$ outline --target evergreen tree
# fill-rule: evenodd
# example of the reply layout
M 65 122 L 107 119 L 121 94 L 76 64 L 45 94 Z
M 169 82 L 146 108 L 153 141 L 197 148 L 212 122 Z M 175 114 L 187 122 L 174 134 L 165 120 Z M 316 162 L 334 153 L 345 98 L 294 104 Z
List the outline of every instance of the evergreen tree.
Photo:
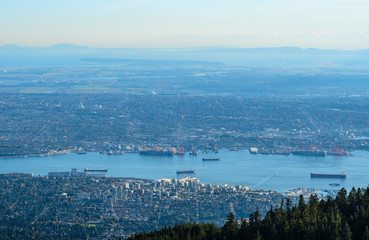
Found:
M 341 235 L 342 236 L 340 236 L 342 240 L 351 240 L 352 238 L 352 234 L 349 226 L 346 222 L 342 228 Z
M 361 239 L 364 240 L 369 240 L 369 230 L 367 225 L 366 228 L 363 234 Z
M 238 222 L 233 213 L 232 212 L 227 216 L 227 220 L 222 228 L 222 234 L 225 238 L 226 239 L 236 239 L 238 234 Z

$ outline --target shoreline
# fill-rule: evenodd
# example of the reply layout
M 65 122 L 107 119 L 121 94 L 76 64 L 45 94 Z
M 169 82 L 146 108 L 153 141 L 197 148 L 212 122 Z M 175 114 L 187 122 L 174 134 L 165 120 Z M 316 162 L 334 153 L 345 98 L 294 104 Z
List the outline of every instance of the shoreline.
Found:
M 207 154 L 209 153 L 213 153 L 217 154 L 219 150 L 238 151 L 242 151 L 247 150 L 252 154 L 259 155 L 271 155 L 276 156 L 280 155 L 285 156 L 294 155 L 295 150 L 290 149 L 286 150 L 266 149 L 260 148 L 262 149 L 254 151 L 250 149 L 256 149 L 253 147 L 248 148 L 246 147 L 226 147 L 222 148 L 209 150 L 207 149 L 198 149 L 203 153 Z M 0 155 L 0 159 L 22 158 L 35 157 L 44 157 L 53 156 L 55 157 L 60 155 L 73 153 L 80 154 L 80 151 L 74 148 L 75 149 L 69 149 L 57 151 L 51 151 L 47 153 L 43 154 L 21 154 L 5 156 Z M 318 156 L 321 157 L 329 156 L 346 157 L 353 156 L 352 151 L 359 151 L 357 150 L 369 151 L 364 149 L 352 149 L 342 152 L 336 153 L 331 150 L 322 150 L 326 154 L 323 156 Z M 112 154 L 108 152 L 90 151 L 84 151 L 83 154 L 90 153 L 98 153 L 102 155 L 123 155 L 127 153 L 134 153 L 139 154 L 139 151 L 130 150 L 132 151 L 126 151 L 120 150 L 119 153 L 114 153 Z M 188 154 L 192 155 L 191 151 L 187 151 L 182 154 L 173 153 L 173 155 L 181 155 Z M 304 154 L 298 154 L 304 156 L 315 157 L 314 155 Z
M 75 150 L 71 149 L 66 149 L 68 150 L 54 151 L 50 152 L 46 154 L 22 154 L 16 155 L 4 156 L 0 156 L 0 159 L 4 159 L 21 158 L 25 158 L 40 157 L 57 156 L 65 154 L 74 153 L 74 152 L 77 153 Z
M 286 197 L 296 198 L 301 195 L 307 200 L 310 196 L 315 194 L 323 198 L 328 196 L 332 197 L 336 197 L 338 191 L 342 188 L 316 188 L 302 187 L 302 186 L 287 190 L 281 191 L 272 189 L 254 188 L 246 185 L 242 185 L 248 188 L 248 191 L 253 192 L 273 192 L 282 194 Z M 103 178 L 109 179 L 113 179 L 133 181 L 154 182 L 159 182 L 164 180 L 168 180 L 170 178 L 152 179 L 133 177 L 121 177 L 107 176 Z M 22 173 L 14 172 L 12 173 L 0 173 L 0 176 L 5 176 L 9 175 L 33 177 L 48 178 L 48 176 L 36 175 L 32 173 Z M 227 186 L 231 186 L 235 187 L 239 185 L 227 184 L 219 185 L 215 183 L 203 183 L 195 177 L 186 176 L 181 178 L 174 178 L 178 180 L 183 179 L 193 179 L 198 180 L 200 184 L 208 184 L 221 187 Z M 80 178 L 78 177 L 74 177 L 70 176 L 69 178 Z

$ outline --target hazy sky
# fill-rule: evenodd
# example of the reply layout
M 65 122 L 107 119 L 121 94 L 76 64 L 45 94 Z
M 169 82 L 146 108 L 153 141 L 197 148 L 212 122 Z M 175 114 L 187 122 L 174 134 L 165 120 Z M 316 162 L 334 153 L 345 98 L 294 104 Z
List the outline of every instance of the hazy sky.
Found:
M 369 48 L 369 0 L 205 0 L 70 0 L 0 0 L 0 45 L 15 44 L 30 46 L 47 46 L 60 43 L 69 43 L 99 47 L 186 47 L 209 46 L 254 47 L 287 46 L 350 49 Z

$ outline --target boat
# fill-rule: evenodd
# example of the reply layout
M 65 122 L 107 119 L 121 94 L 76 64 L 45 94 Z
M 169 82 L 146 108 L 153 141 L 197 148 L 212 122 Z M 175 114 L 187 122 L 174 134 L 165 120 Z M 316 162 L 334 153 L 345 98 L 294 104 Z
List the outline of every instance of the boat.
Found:
M 250 153 L 253 154 L 257 154 L 259 152 L 258 149 L 259 148 L 251 147 L 249 150 Z
M 333 186 L 340 186 L 340 184 L 338 183 L 331 183 L 328 185 Z
M 186 174 L 196 173 L 196 170 L 179 170 L 179 169 L 175 172 L 178 174 L 183 174 L 188 173 Z
M 219 158 L 207 158 L 203 157 L 202 160 L 205 161 L 218 161 L 221 159 Z
M 84 171 L 87 172 L 106 172 L 109 170 L 105 169 L 91 169 L 85 168 Z
M 325 174 L 315 173 L 311 173 L 311 178 L 346 178 L 346 174 L 345 173 L 337 174 Z
M 326 151 L 312 150 L 303 150 L 301 151 L 293 151 L 292 154 L 296 155 L 313 156 L 323 156 L 323 157 L 327 155 L 327 152 Z
M 85 152 L 84 149 L 81 147 L 80 146 L 77 152 L 77 154 L 87 154 L 86 150 Z

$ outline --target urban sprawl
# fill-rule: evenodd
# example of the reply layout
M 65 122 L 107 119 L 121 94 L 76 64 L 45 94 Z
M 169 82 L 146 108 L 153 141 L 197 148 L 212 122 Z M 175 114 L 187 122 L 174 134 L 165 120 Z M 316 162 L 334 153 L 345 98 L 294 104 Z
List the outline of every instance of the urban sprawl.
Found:
M 69 238 L 110 239 L 126 238 L 132 234 L 143 231 L 148 231 L 183 222 L 210 222 L 220 225 L 224 224 L 227 215 L 233 211 L 238 218 L 248 218 L 250 214 L 258 209 L 262 214 L 269 210 L 271 206 L 278 206 L 284 198 L 289 197 L 292 202 L 296 202 L 297 196 L 302 193 L 307 197 L 318 192 L 305 189 L 298 189 L 289 192 L 284 195 L 274 191 L 254 190 L 244 186 L 221 186 L 210 184 L 201 184 L 198 179 L 193 178 L 150 180 L 127 178 L 106 178 L 99 174 L 87 174 L 74 169 L 70 172 L 50 173 L 47 177 L 34 176 L 30 174 L 0 174 L 0 186 L 2 190 L 0 196 L 0 236 L 15 234 L 26 238 L 45 239 Z
M 177 96 L 102 94 L 76 94 L 72 95 L 54 94 L 20 94 L 0 94 L 0 157 L 11 157 L 56 155 L 62 153 L 91 151 L 106 154 L 123 154 L 127 152 L 138 152 L 143 149 L 171 148 L 187 152 L 206 151 L 216 151 L 221 148 L 232 150 L 256 148 L 258 153 L 271 154 L 288 154 L 298 151 L 322 151 L 328 154 L 349 155 L 349 151 L 360 149 L 369 150 L 369 133 L 368 114 L 369 102 L 368 98 L 285 98 L 281 99 L 227 96 Z

